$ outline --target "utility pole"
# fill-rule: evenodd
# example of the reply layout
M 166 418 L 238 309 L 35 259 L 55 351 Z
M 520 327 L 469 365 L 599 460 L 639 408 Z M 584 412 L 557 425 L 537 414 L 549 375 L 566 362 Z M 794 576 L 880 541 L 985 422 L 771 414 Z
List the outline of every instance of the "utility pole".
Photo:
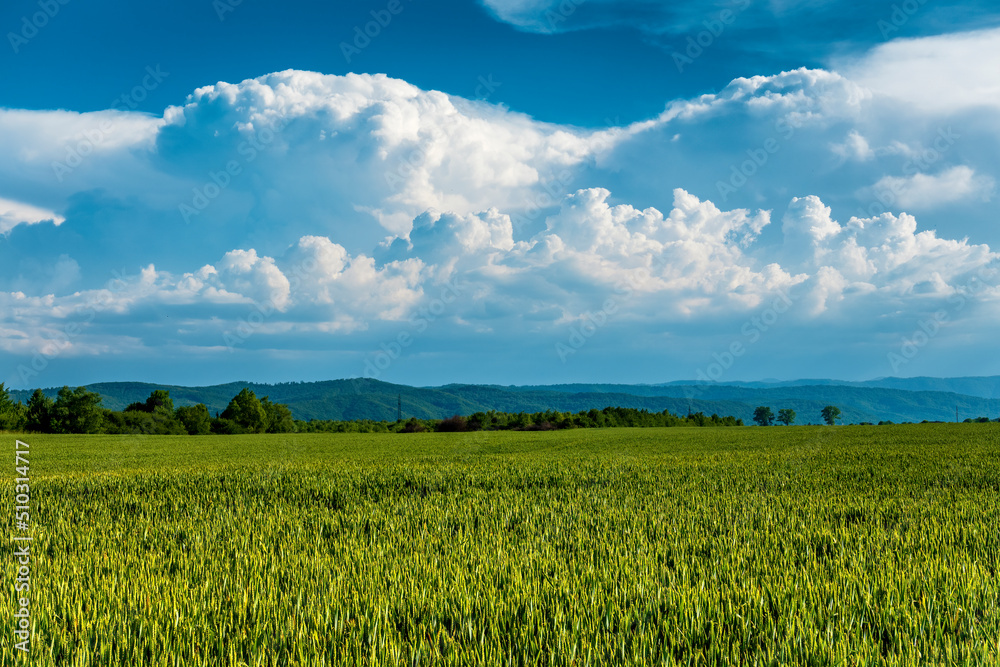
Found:
M 401 394 L 398 394 L 397 399 L 397 421 L 401 421 Z

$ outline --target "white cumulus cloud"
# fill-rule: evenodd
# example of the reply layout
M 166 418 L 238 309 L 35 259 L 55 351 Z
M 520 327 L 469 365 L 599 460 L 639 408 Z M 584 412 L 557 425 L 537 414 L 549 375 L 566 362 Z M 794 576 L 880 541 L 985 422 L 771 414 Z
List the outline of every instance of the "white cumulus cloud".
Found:
M 21 202 L 0 198 L 0 234 L 5 235 L 19 224 L 38 224 L 42 222 L 50 222 L 58 226 L 65 222 L 65 218 L 52 211 Z
M 877 93 L 935 114 L 942 114 L 981 106 L 996 111 L 1000 106 L 1000 84 L 996 75 L 1000 70 L 1000 51 L 996 48 L 1000 35 L 1000 28 L 911 39 L 897 39 L 877 47 L 858 60 L 843 65 L 845 75 Z
M 68 344 L 79 354 L 131 353 L 169 341 L 190 349 L 212 350 L 254 309 L 266 311 L 253 343 L 271 350 L 370 349 L 377 331 L 404 329 L 448 289 L 460 294 L 438 318 L 449 344 L 521 344 L 530 336 L 558 336 L 566 324 L 614 299 L 617 322 L 654 337 L 746 318 L 780 292 L 805 305 L 786 318 L 802 326 L 870 326 L 892 315 L 911 327 L 914 317 L 962 293 L 974 275 L 988 285 L 977 293 L 978 302 L 996 307 L 997 236 L 992 198 L 1000 171 L 1000 127 L 984 97 L 1000 74 L 980 70 L 977 92 L 944 105 L 912 104 L 882 81 L 844 68 L 841 72 L 807 69 L 735 79 L 719 93 L 666 102 L 662 113 L 642 123 L 596 131 L 545 123 L 495 105 L 453 97 L 381 75 L 333 76 L 291 70 L 202 88 L 158 118 L 140 114 L 0 111 L 1 232 L 10 232 L 0 249 L 0 349 L 23 355 L 73 321 L 83 322 Z M 873 64 L 921 59 L 909 46 L 891 44 L 869 56 Z M 114 285 L 100 285 L 125 260 L 131 272 Z M 53 167 L 73 163 L 60 181 Z M 681 348 L 699 339 L 673 340 Z
M 950 168 L 938 174 L 930 174 L 918 173 L 908 177 L 886 176 L 873 186 L 876 194 L 882 193 L 883 198 L 894 198 L 902 207 L 917 210 L 937 208 L 968 200 L 990 201 L 995 188 L 995 181 L 991 176 L 977 175 L 973 169 L 964 165 Z

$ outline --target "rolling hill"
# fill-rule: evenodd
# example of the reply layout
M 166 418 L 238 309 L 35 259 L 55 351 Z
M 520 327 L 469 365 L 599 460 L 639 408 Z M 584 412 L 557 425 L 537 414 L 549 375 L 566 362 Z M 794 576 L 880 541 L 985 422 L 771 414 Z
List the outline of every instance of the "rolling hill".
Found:
M 749 424 L 755 407 L 764 404 L 774 409 L 791 408 L 798 413 L 798 423 L 819 423 L 822 406 L 833 404 L 841 409 L 844 423 L 891 421 L 954 421 L 957 407 L 960 418 L 1000 415 L 1000 398 L 943 391 L 870 386 L 865 383 L 836 383 L 816 380 L 813 384 L 779 383 L 744 383 L 701 385 L 673 383 L 658 385 L 582 384 L 535 386 L 512 386 L 452 384 L 439 387 L 414 387 L 366 379 L 343 379 L 319 382 L 266 384 L 238 382 L 202 387 L 190 387 L 131 382 L 96 383 L 85 387 L 101 395 L 106 408 L 119 410 L 133 402 L 142 401 L 155 389 L 168 389 L 177 406 L 205 403 L 212 413 L 223 411 L 231 398 L 245 386 L 274 401 L 287 404 L 297 419 L 360 419 L 393 420 L 397 417 L 397 398 L 401 401 L 403 417 L 438 418 L 481 411 L 536 412 L 552 409 L 565 412 L 617 406 L 685 414 L 689 412 L 737 416 Z M 918 378 L 913 381 L 892 379 L 905 386 L 965 386 L 982 393 L 991 393 L 999 378 L 961 378 L 951 379 Z M 12 391 L 14 399 L 26 401 L 31 392 Z M 54 397 L 58 390 L 50 387 L 44 393 Z

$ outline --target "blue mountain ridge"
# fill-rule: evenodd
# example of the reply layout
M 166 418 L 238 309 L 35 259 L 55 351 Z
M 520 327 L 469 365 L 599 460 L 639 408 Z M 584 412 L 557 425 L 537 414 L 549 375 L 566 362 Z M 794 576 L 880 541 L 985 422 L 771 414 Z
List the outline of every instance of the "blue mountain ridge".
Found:
M 100 394 L 105 408 L 119 410 L 133 402 L 142 401 L 155 389 L 168 389 L 176 406 L 205 403 L 212 413 L 223 411 L 231 398 L 245 387 L 276 402 L 288 404 L 296 419 L 351 419 L 395 420 L 400 399 L 404 417 L 439 418 L 482 411 L 535 412 L 550 410 L 570 412 L 615 406 L 685 414 L 692 412 L 735 416 L 750 424 L 755 407 L 765 405 L 773 409 L 792 408 L 798 415 L 797 423 L 820 423 L 820 410 L 828 404 L 841 408 L 843 423 L 890 421 L 952 421 L 971 417 L 1000 418 L 1000 377 L 962 378 L 886 378 L 862 382 L 841 382 L 834 380 L 805 380 L 695 384 L 687 381 L 658 384 L 573 384 L 530 386 L 453 384 L 436 387 L 415 387 L 362 378 L 270 384 L 238 382 L 199 387 L 133 382 L 108 382 L 85 385 L 88 390 Z M 10 393 L 15 400 L 27 401 L 31 392 L 18 390 Z M 49 388 L 42 391 L 54 398 L 59 388 Z

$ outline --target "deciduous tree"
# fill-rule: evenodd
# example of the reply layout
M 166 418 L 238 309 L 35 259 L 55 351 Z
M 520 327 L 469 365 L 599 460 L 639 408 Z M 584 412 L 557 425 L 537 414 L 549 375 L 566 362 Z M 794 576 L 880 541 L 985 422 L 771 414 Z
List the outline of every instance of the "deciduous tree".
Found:
M 780 409 L 778 414 L 777 421 L 787 426 L 793 424 L 796 418 L 796 412 L 791 409 Z
M 294 420 L 291 412 L 287 405 L 278 403 L 272 403 L 266 395 L 261 401 L 261 405 L 267 417 L 266 433 L 284 433 L 295 432 L 296 429 Z
M 841 414 L 841 411 L 836 407 L 832 405 L 828 405 L 822 409 L 821 414 L 824 421 L 829 425 L 834 425 Z
M 4 383 L 0 383 L 0 430 L 18 431 L 24 428 L 27 418 L 27 410 L 20 402 L 16 402 L 11 399 L 8 390 L 5 388 Z
M 206 435 L 211 433 L 211 415 L 207 408 L 204 404 L 198 404 L 193 406 L 182 406 L 176 409 L 175 413 L 177 418 L 189 435 Z
M 52 411 L 54 403 L 52 399 L 46 396 L 41 389 L 36 389 L 30 398 L 27 405 L 27 418 L 26 429 L 30 431 L 45 433 L 51 432 Z
M 221 417 L 232 421 L 245 431 L 251 433 L 262 433 L 267 430 L 268 422 L 268 417 L 261 402 L 249 388 L 245 388 L 231 400 Z
M 760 406 L 755 409 L 753 418 L 754 422 L 761 426 L 769 426 L 773 424 L 774 416 L 772 409 L 766 406 Z
M 71 390 L 65 385 L 59 392 L 57 398 L 52 407 L 51 431 L 55 433 L 68 433 L 81 434 L 100 433 L 104 419 L 104 413 L 101 407 L 101 396 L 82 387 Z

